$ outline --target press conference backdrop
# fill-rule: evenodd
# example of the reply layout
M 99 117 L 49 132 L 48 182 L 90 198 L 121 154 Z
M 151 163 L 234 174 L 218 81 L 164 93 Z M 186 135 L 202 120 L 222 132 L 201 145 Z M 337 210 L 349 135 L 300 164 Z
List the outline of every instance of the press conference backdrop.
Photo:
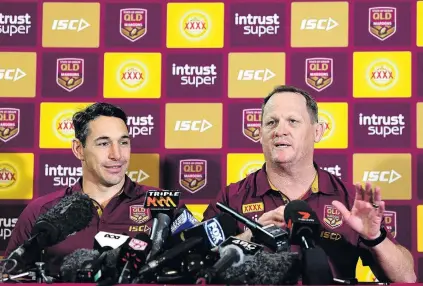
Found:
M 316 146 L 316 163 L 348 182 L 370 181 L 382 187 L 383 197 L 387 201 L 386 222 L 396 239 L 412 251 L 423 280 L 423 50 L 423 2 L 410 0 L 396 1 L 366 0 L 317 2 L 287 1 L 239 1 L 178 3 L 174 1 L 103 0 L 99 2 L 70 1 L 0 0 L 0 152 L 0 250 L 4 250 L 17 218 L 27 203 L 36 198 L 75 183 L 83 171 L 70 149 L 74 131 L 71 119 L 73 113 L 93 102 L 104 101 L 117 104 L 127 112 L 133 149 L 128 175 L 138 183 L 183 191 L 183 202 L 200 219 L 209 202 L 225 185 L 239 180 L 263 165 L 259 135 L 262 99 L 276 85 L 289 84 L 308 90 L 318 101 L 320 119 L 326 126 L 323 138 Z M 372 281 L 374 275 L 359 262 L 357 271 L 358 279 Z M 337 214 L 325 213 L 334 232 L 341 219 Z M 261 213 L 259 208 L 246 208 L 244 215 L 256 219 Z

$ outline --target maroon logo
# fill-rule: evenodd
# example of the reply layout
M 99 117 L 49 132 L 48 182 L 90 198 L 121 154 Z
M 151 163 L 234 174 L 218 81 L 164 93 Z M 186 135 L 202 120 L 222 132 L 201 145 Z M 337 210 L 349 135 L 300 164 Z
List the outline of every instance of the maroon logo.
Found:
M 147 10 L 139 8 L 129 8 L 125 9 L 120 9 L 120 34 L 127 39 L 132 42 L 136 41 L 143 37 L 147 32 Z
M 82 85 L 84 81 L 84 59 L 76 58 L 61 58 L 57 60 L 57 74 L 56 81 L 59 86 L 67 91 L 71 92 Z
M 262 113 L 261 109 L 245 109 L 243 110 L 243 114 L 242 125 L 243 135 L 252 141 L 256 143 L 260 140 L 260 129 L 261 125 Z
M 339 227 L 343 224 L 342 215 L 334 206 L 330 205 L 326 205 L 325 204 L 324 209 L 323 221 L 326 226 L 332 229 L 338 228 Z
M 397 213 L 394 211 L 384 211 L 384 222 L 387 230 L 391 233 L 394 238 L 397 236 Z
M 180 186 L 186 190 L 191 193 L 195 193 L 202 189 L 206 186 L 207 182 L 207 161 L 199 159 L 186 159 L 184 160 L 180 160 L 180 168 L 179 182 Z
M 20 120 L 20 110 L 15 108 L 0 108 L 0 140 L 4 142 L 7 142 L 14 138 L 19 134 Z
M 307 58 L 305 64 L 305 80 L 307 85 L 315 90 L 319 92 L 327 88 L 332 84 L 333 80 L 333 58 Z
M 141 224 L 148 221 L 150 218 L 150 210 L 143 207 L 145 206 L 142 205 L 133 205 L 129 207 L 129 213 L 130 219 L 139 224 Z
M 396 30 L 396 8 L 392 7 L 374 7 L 369 9 L 369 33 L 373 36 L 382 41 L 383 41 L 395 34 Z

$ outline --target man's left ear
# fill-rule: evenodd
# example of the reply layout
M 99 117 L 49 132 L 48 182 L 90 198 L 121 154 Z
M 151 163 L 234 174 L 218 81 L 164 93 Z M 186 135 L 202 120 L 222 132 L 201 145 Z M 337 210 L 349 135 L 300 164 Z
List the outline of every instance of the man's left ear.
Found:
M 321 138 L 322 138 L 325 131 L 324 123 L 318 122 L 314 124 L 314 130 L 315 128 L 314 135 L 315 137 L 314 142 L 316 143 L 320 142 Z

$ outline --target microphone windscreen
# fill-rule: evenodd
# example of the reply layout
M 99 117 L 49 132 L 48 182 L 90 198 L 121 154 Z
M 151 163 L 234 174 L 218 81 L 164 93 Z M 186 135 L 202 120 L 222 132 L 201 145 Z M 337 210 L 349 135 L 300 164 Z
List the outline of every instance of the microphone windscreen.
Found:
M 253 255 L 245 255 L 244 263 L 237 267 L 231 267 L 221 273 L 219 276 L 220 283 L 239 285 L 243 284 L 256 285 L 292 285 L 297 283 L 301 274 L 301 267 L 298 253 L 290 252 L 284 252 L 272 253 L 264 251 L 260 251 Z
M 66 237 L 87 227 L 91 221 L 93 216 L 93 205 L 91 199 L 86 195 L 80 192 L 75 192 L 75 193 L 64 197 L 55 205 L 45 213 L 39 216 L 34 225 L 32 232 L 34 234 L 44 232 L 50 232 L 48 242 L 44 242 L 48 246 L 63 241 Z M 51 227 L 57 229 L 57 233 L 55 233 L 54 238 L 51 234 Z
M 85 262 L 89 261 L 93 261 L 99 258 L 100 254 L 97 250 L 85 249 L 78 249 L 64 257 L 62 264 L 60 268 L 60 274 L 63 282 L 76 282 L 77 276 L 77 272 Z
M 292 200 L 294 201 L 290 201 L 286 206 L 284 212 L 284 217 L 285 221 L 289 221 L 289 219 L 293 217 L 293 215 L 299 212 L 313 212 L 313 211 L 307 202 L 306 202 L 302 200 Z

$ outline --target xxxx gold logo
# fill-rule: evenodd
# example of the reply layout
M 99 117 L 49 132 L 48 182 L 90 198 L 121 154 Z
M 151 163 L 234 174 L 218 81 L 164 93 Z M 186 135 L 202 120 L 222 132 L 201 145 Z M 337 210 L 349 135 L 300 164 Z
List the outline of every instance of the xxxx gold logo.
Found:
M 208 15 L 201 11 L 188 11 L 182 18 L 180 24 L 180 29 L 182 33 L 188 40 L 195 41 L 200 40 L 206 37 L 209 33 L 211 26 L 211 21 Z
M 374 62 L 369 65 L 366 76 L 370 85 L 375 89 L 380 90 L 385 90 L 391 88 L 395 85 L 398 80 L 398 70 L 395 64 L 387 60 L 380 60 Z
M 117 79 L 121 87 L 126 90 L 131 91 L 136 91 L 142 88 L 146 83 L 148 79 L 148 71 L 146 66 L 142 62 L 138 61 L 129 61 L 131 62 L 126 62 L 122 64 L 119 68 L 117 72 Z
M 256 161 L 254 162 L 250 162 L 245 165 L 241 168 L 240 177 L 241 180 L 250 174 L 255 172 L 262 168 L 263 164 L 263 162 L 260 162 Z
M 15 184 L 17 180 L 17 171 L 11 164 L 7 163 L 0 163 L 0 189 L 3 189 L 8 188 Z
M 263 202 L 258 202 L 260 203 L 254 203 L 242 205 L 242 211 L 244 214 L 248 213 L 259 212 L 263 212 L 264 210 L 264 206 Z
M 74 112 L 73 110 L 65 110 L 57 115 L 53 121 L 53 126 L 54 132 L 59 139 L 65 141 L 70 141 L 73 139 L 74 135 L 74 126 L 72 120 L 72 119 Z
M 320 110 L 319 112 L 318 119 L 319 123 L 323 125 L 324 131 L 321 141 L 327 140 L 328 139 L 333 135 L 335 127 L 335 122 L 333 118 L 330 113 L 326 112 L 327 111 Z

